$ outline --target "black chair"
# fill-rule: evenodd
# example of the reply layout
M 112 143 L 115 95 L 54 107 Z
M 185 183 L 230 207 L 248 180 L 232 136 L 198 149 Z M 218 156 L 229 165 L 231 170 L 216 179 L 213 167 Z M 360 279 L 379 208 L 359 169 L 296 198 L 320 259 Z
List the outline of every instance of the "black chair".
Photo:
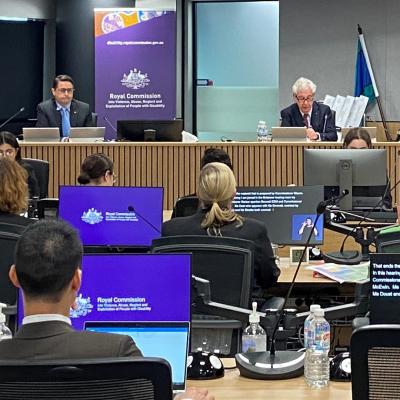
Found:
M 171 218 L 179 217 L 183 217 L 190 216 L 195 214 L 199 207 L 199 201 L 198 197 L 194 196 L 187 196 L 179 198 L 178 198 L 174 206 L 173 212 L 172 213 Z
M 352 384 L 352 400 L 370 400 L 375 399 L 396 400 L 400 398 L 399 392 L 400 382 L 400 373 L 399 369 L 400 363 L 400 325 L 369 325 L 354 331 L 350 342 L 351 358 Z
M 23 226 L 5 223 L 0 223 L 0 298 L 0 302 L 10 305 L 16 304 L 17 298 L 17 290 L 10 280 L 8 274 L 10 267 L 14 261 L 14 250 L 17 242 L 25 227 Z
M 170 366 L 165 360 L 157 358 L 110 358 L 107 359 L 73 360 L 43 361 L 39 362 L 19 361 L 10 361 L 4 360 L 0 361 L 0 396 L 2 400 L 15 400 L 19 399 L 30 400 L 44 399 L 61 400 L 80 400 L 85 399 L 108 400 L 173 400 L 172 383 Z
M 192 253 L 192 274 L 210 281 L 212 300 L 224 304 L 246 308 L 250 307 L 253 278 L 253 258 L 254 246 L 252 242 L 242 239 L 222 237 L 198 236 L 175 236 L 171 237 L 164 237 L 153 240 L 151 252 L 156 253 Z M 240 345 L 239 334 L 243 324 L 238 321 L 206 316 L 194 315 L 192 319 L 192 328 L 191 347 L 193 351 L 199 348 L 210 350 L 218 349 L 222 354 L 229 355 L 237 353 Z M 232 329 L 235 329 L 234 334 L 232 342 Z M 207 336 L 207 345 L 203 345 Z
M 39 198 L 44 198 L 48 196 L 49 172 L 49 162 L 44 160 L 28 158 L 25 158 L 21 161 L 30 165 L 34 171 L 36 177 L 38 182 L 39 188 Z
M 396 226 L 381 230 L 375 238 L 376 249 L 377 253 L 400 253 L 400 226 Z

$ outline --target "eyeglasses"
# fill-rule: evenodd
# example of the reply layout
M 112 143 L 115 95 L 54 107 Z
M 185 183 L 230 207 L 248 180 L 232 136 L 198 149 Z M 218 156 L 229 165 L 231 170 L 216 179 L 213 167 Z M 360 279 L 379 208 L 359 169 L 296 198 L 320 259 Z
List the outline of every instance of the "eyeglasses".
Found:
M 305 97 L 307 98 L 295 96 L 296 99 L 300 102 L 311 102 L 315 99 L 314 98 L 313 96 Z
M 73 88 L 57 88 L 56 91 L 60 93 L 67 94 L 71 94 L 76 90 Z
M 0 150 L 0 157 L 9 156 L 7 157 L 12 156 L 15 154 L 15 149 L 8 149 L 4 151 L 2 150 Z

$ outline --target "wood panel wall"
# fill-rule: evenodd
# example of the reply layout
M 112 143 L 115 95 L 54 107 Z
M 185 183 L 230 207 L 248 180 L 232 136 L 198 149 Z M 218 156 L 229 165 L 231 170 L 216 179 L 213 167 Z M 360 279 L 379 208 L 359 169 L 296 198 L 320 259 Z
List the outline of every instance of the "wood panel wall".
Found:
M 22 156 L 43 159 L 50 162 L 49 197 L 58 197 L 58 185 L 75 185 L 82 161 L 88 155 L 99 152 L 107 154 L 114 162 L 118 186 L 164 186 L 164 209 L 172 209 L 177 197 L 195 192 L 199 170 L 200 160 L 205 149 L 211 147 L 221 148 L 228 152 L 232 160 L 238 186 L 285 186 L 289 184 L 303 185 L 303 148 L 340 148 L 342 144 L 336 143 L 242 143 L 148 143 L 104 143 L 100 144 L 64 143 L 42 143 L 22 144 Z M 400 178 L 399 154 L 400 143 L 392 142 L 388 143 L 375 143 L 374 148 L 386 148 L 388 152 L 388 173 L 393 186 Z M 400 199 L 400 188 L 397 187 L 393 196 L 394 200 Z

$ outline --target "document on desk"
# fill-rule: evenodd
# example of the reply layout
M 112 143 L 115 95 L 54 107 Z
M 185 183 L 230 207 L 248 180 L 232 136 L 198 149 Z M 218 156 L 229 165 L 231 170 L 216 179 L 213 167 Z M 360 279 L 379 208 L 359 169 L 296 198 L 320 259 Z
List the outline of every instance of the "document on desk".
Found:
M 340 283 L 348 282 L 349 283 L 361 283 L 365 282 L 369 280 L 369 261 L 355 265 L 341 265 L 332 263 L 328 263 L 312 266 L 305 267 L 308 269 L 316 272 L 324 276 L 336 281 Z

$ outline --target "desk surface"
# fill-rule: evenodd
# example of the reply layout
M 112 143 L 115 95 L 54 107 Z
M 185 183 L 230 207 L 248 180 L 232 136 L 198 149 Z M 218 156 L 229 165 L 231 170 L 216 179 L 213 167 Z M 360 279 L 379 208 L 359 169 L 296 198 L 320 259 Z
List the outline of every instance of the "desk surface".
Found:
M 271 381 L 253 380 L 241 377 L 238 370 L 233 370 L 226 370 L 224 378 L 208 381 L 188 381 L 188 387 L 205 387 L 215 396 L 216 400 L 246 399 L 253 400 L 287 400 L 291 399 L 296 400 L 310 400 L 314 399 L 333 400 L 351 400 L 351 383 L 330 382 L 328 388 L 324 389 L 313 389 L 309 388 L 302 377 L 286 380 Z M 228 359 L 224 364 L 233 365 L 233 360 Z

